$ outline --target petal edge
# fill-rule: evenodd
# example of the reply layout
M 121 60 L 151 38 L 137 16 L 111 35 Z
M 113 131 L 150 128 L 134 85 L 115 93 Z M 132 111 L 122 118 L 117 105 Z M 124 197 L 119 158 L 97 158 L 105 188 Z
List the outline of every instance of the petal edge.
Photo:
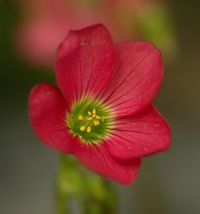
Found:
M 142 157 L 146 156 L 169 149 L 170 144 L 171 140 L 171 133 L 169 125 L 155 108 L 151 107 L 147 111 L 136 116 L 131 116 L 118 120 L 118 124 L 114 129 L 110 140 L 106 144 L 107 148 L 114 157 L 121 159 L 125 159 Z
M 111 82 L 101 96 L 102 96 L 106 103 L 115 109 L 117 115 L 122 116 L 133 114 L 137 114 L 137 113 L 142 111 L 149 106 L 156 95 L 160 87 L 163 77 L 163 66 L 160 52 L 153 44 L 145 42 L 135 41 L 137 42 L 127 42 L 121 43 L 116 46 L 117 49 L 116 62 L 114 69 L 113 78 Z
M 70 31 L 69 35 L 65 39 L 58 49 L 57 53 L 56 66 L 56 71 L 57 81 L 63 93 L 68 104 L 71 105 L 75 101 L 79 99 L 83 96 L 88 94 L 94 96 L 100 92 L 104 88 L 111 77 L 113 64 L 115 57 L 115 51 L 113 42 L 111 37 L 107 29 L 101 24 L 99 24 L 92 26 L 88 27 L 78 30 L 74 31 Z
M 48 83 L 42 83 L 44 84 L 39 84 L 35 86 L 32 90 L 30 94 L 29 101 L 29 114 L 31 125 L 37 136 L 42 142 L 49 145 L 49 146 L 54 148 L 61 152 L 72 152 L 73 146 L 72 142 L 69 135 L 68 130 L 66 123 L 66 116 L 67 106 L 63 97 L 59 90 L 52 85 Z

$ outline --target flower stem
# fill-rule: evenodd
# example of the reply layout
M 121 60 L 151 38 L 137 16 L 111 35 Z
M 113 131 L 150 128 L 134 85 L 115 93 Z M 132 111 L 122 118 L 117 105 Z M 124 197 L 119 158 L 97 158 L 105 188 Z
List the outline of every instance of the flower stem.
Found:
M 72 199 L 76 201 L 79 206 L 80 204 L 81 213 L 86 214 L 102 214 L 107 213 L 112 214 L 116 213 L 116 207 L 117 197 L 116 190 L 112 183 L 97 175 L 84 168 L 76 159 L 71 156 L 67 155 L 61 155 L 56 188 L 56 214 L 62 214 L 75 213 L 71 210 L 72 208 L 70 205 Z
M 56 209 L 56 213 L 61 214 L 65 214 L 69 213 L 68 197 L 63 193 L 58 191 L 56 193 L 56 202 L 57 206 Z

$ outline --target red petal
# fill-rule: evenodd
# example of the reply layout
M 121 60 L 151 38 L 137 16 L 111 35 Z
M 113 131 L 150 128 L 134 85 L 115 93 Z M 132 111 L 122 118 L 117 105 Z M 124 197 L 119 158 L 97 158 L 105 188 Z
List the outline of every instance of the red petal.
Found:
M 160 86 L 161 81 L 163 77 L 163 66 L 159 50 L 155 48 L 152 44 L 144 42 L 128 42 L 117 45 L 117 57 L 116 64 L 114 70 L 114 75 L 112 80 L 108 87 L 101 96 L 104 98 L 107 103 L 115 108 L 119 116 L 129 115 L 138 112 L 142 110 L 150 104 L 155 96 Z
M 130 116 L 126 118 L 118 120 L 118 124 L 114 129 L 111 138 L 111 140 L 106 143 L 107 148 L 113 156 L 122 159 L 136 158 L 152 154 L 158 152 L 166 150 L 169 148 L 171 135 L 170 129 L 168 125 L 162 117 L 157 110 L 152 107 L 148 111 L 136 116 Z
M 97 145 L 92 145 L 80 144 L 76 149 L 75 153 L 77 157 L 85 166 L 99 174 L 115 181 L 124 184 L 128 184 L 132 183 L 135 179 L 137 175 L 140 165 L 140 159 L 128 160 L 123 162 L 115 159 L 111 156 L 105 147 L 104 143 Z
M 66 123 L 66 113 L 67 107 L 64 99 L 60 92 L 51 84 L 43 83 L 45 84 L 40 84 L 34 87 L 31 92 L 29 101 L 30 117 L 31 122 L 32 126 L 38 137 L 41 141 L 58 150 L 62 152 L 70 152 L 72 149 L 72 144 L 69 138 Z
M 115 56 L 114 52 L 114 48 L 111 37 L 106 28 L 102 25 L 96 25 L 75 31 L 71 31 L 68 36 L 60 46 L 57 53 L 56 67 L 57 73 L 57 80 L 69 105 L 71 105 L 74 101 L 74 99 L 78 99 L 82 96 L 86 94 L 97 94 L 103 89 L 110 79 Z

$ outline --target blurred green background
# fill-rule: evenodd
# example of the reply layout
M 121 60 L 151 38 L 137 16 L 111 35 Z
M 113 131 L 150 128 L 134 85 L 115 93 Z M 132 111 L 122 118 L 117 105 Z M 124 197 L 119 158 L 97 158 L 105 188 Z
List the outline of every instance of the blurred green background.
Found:
M 200 62 L 199 58 L 200 54 L 200 15 L 199 10 L 200 6 L 200 2 L 195 0 L 187 1 L 178 0 L 174 1 L 170 0 L 168 4 L 170 10 L 172 23 L 174 27 L 176 35 L 178 51 L 176 58 L 172 63 L 166 65 L 165 79 L 160 92 L 155 102 L 155 104 L 163 115 L 165 115 L 171 125 L 173 134 L 172 145 L 170 151 L 144 159 L 142 167 L 138 177 L 135 183 L 129 186 L 124 186 L 116 185 L 120 192 L 119 210 L 118 214 L 175 214 L 179 213 L 184 214 L 200 214 L 200 114 Z M 13 28 L 19 15 L 16 7 L 11 0 L 0 0 L 0 75 L 1 79 L 0 90 L 1 94 L 0 117 L 0 213 L 3 214 L 53 214 L 53 187 L 56 175 L 58 160 L 58 152 L 49 149 L 37 140 L 29 124 L 27 102 L 29 92 L 33 85 L 39 82 L 53 82 L 54 78 L 52 74 L 27 63 L 14 53 L 12 40 Z

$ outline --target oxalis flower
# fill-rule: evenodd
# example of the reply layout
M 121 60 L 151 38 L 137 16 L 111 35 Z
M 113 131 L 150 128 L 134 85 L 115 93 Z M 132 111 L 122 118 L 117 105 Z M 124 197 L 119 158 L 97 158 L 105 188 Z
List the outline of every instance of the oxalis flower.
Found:
M 148 155 L 168 149 L 170 142 L 170 130 L 168 125 L 151 103 L 159 88 L 163 75 L 163 66 L 160 52 L 156 47 L 149 43 L 138 41 L 119 43 L 121 44 L 113 44 L 111 36 L 105 27 L 99 24 L 75 31 L 71 31 L 58 48 L 56 59 L 56 74 L 57 80 L 60 90 L 51 84 L 45 83 L 37 85 L 32 89 L 29 102 L 31 123 L 34 130 L 41 141 L 61 152 L 73 154 L 87 167 L 97 173 L 108 178 L 124 184 L 129 184 L 136 178 L 140 165 L 140 158 Z

